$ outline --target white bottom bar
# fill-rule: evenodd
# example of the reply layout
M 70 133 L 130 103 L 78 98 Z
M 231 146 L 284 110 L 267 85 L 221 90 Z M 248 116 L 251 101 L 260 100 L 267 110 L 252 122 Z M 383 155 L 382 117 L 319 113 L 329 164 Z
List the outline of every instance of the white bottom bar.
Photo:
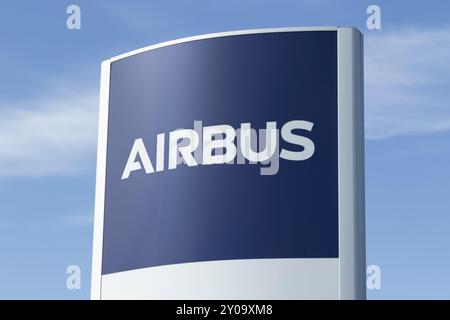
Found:
M 102 276 L 101 293 L 101 299 L 238 299 L 339 299 L 339 259 L 334 257 L 329 259 L 266 259 L 232 260 L 201 262 L 179 264 L 146 268 L 110 274 Z

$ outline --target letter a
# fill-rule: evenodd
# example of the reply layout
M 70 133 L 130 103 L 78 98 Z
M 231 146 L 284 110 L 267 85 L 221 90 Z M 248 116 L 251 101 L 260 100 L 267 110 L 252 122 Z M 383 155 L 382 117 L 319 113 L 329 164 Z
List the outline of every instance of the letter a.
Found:
M 132 171 L 140 170 L 142 168 L 140 162 L 135 160 L 138 155 L 139 155 L 141 161 L 145 171 L 148 174 L 153 173 L 154 169 L 150 160 L 146 149 L 142 139 L 140 138 L 135 140 L 131 151 L 126 165 L 121 180 L 127 179 Z
M 71 5 L 67 7 L 66 14 L 70 14 L 67 19 L 66 21 L 66 25 L 69 30 L 72 30 L 77 29 L 77 30 L 81 29 L 81 11 L 79 6 L 75 5 Z

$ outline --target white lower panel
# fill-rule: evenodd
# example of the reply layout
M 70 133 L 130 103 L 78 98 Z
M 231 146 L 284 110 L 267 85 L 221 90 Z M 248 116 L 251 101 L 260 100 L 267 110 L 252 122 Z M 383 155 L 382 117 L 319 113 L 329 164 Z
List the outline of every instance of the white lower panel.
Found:
M 267 259 L 233 260 L 188 263 L 146 268 L 110 274 L 102 276 L 101 299 L 339 299 L 339 258 L 330 259 Z

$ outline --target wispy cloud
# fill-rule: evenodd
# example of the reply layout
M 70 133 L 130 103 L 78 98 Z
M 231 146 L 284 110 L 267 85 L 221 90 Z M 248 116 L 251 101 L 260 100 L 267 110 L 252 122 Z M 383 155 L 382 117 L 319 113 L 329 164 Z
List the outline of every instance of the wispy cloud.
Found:
M 370 139 L 381 139 L 401 135 L 415 135 L 450 130 L 450 27 L 445 28 L 427 29 L 402 28 L 391 31 L 376 31 L 367 33 L 365 47 L 366 111 L 366 137 Z M 10 102 L 0 101 L 0 177 L 16 176 L 74 175 L 82 172 L 88 168 L 94 169 L 97 130 L 98 96 L 97 91 L 81 90 L 75 91 L 71 90 L 57 90 L 56 93 L 39 96 L 32 100 L 22 100 Z
M 78 214 L 76 215 L 68 215 L 64 217 L 64 223 L 69 226 L 78 226 L 82 227 L 87 226 L 92 226 L 93 224 L 93 214 Z
M 93 92 L 66 90 L 60 90 L 55 94 L 35 98 L 37 99 L 11 102 L 0 102 L 0 176 L 34 176 L 57 175 L 68 175 L 80 173 L 88 167 L 96 167 L 88 161 L 94 158 L 97 132 L 98 94 Z
M 391 31 L 374 31 L 366 33 L 365 52 L 365 61 L 366 137 L 370 139 L 381 139 L 401 135 L 414 135 L 432 133 L 450 129 L 450 27 L 432 29 L 398 28 Z

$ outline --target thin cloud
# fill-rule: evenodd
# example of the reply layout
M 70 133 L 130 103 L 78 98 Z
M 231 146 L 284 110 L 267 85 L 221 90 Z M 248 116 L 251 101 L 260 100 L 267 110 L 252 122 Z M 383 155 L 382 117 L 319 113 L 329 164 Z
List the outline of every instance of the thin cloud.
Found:
M 394 31 L 375 31 L 367 33 L 365 45 L 366 135 L 367 139 L 383 139 L 401 135 L 417 135 L 450 130 L 450 62 L 450 28 L 425 29 L 405 28 Z M 98 93 L 90 91 L 59 90 L 56 94 L 41 96 L 35 99 L 9 102 L 0 102 L 0 177 L 23 176 L 73 175 L 95 168 L 95 152 L 97 132 L 98 100 Z
M 31 101 L 22 101 L 10 103 L 0 103 L 0 177 L 11 176 L 36 176 L 59 175 L 71 175 L 81 173 L 89 167 L 93 169 L 95 165 L 93 160 L 95 153 L 97 131 L 98 93 L 74 92 L 65 90 L 48 97 L 40 97 Z
M 80 214 L 76 215 L 69 215 L 64 217 L 64 223 L 69 226 L 75 226 L 79 227 L 92 226 L 93 224 L 93 214 Z
M 371 139 L 382 139 L 402 135 L 414 135 L 427 134 L 446 130 L 450 130 L 450 90 L 450 27 L 431 29 L 400 28 L 393 31 L 372 31 L 367 34 L 365 45 L 365 81 L 366 121 L 366 138 Z

